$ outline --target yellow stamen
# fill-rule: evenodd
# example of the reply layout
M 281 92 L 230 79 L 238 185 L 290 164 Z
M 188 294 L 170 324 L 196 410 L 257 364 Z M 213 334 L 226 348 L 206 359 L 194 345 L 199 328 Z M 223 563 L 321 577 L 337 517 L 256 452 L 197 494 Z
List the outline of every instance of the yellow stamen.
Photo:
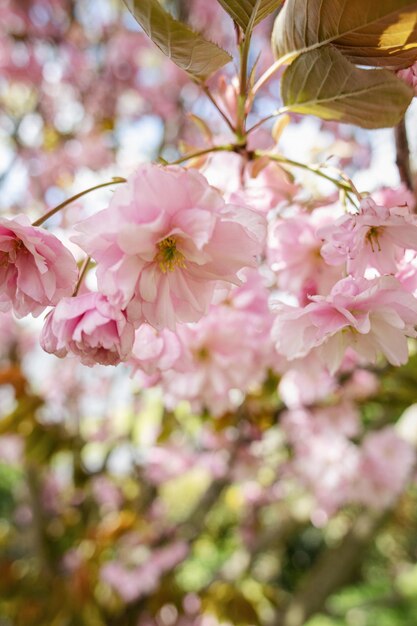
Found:
M 373 226 L 368 231 L 366 235 L 366 239 L 367 239 L 371 247 L 373 253 L 375 252 L 374 245 L 374 241 L 376 244 L 379 252 L 381 252 L 381 248 L 378 237 L 380 236 L 382 232 L 382 228 Z
M 203 346 L 196 351 L 195 355 L 198 361 L 206 361 L 210 358 L 210 354 L 208 349 L 207 348 Z
M 159 252 L 155 255 L 155 260 L 158 264 L 162 272 L 165 273 L 174 271 L 178 267 L 183 269 L 186 267 L 185 258 L 181 252 L 177 250 L 177 242 L 175 237 L 170 236 L 161 241 L 157 245 Z

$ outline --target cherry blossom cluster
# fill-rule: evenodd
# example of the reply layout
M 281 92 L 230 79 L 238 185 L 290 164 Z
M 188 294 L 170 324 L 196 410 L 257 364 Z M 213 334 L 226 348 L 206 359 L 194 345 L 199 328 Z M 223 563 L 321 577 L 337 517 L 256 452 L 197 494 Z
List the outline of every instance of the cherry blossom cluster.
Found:
M 98 292 L 75 293 L 78 273 L 74 257 L 55 236 L 42 228 L 31 226 L 26 218 L 3 219 L 1 226 L 2 281 L 1 298 L 3 310 L 13 309 L 19 317 L 31 313 L 38 315 L 48 306 L 57 305 L 47 316 L 41 340 L 45 350 L 61 357 L 69 353 L 78 355 L 84 364 L 115 364 L 130 357 L 134 343 L 135 329 L 139 328 L 138 337 L 146 336 L 146 325 L 156 331 L 175 332 L 178 323 L 196 323 L 205 316 L 216 299 L 223 298 L 232 285 L 240 286 L 243 282 L 239 274 L 245 268 L 256 266 L 257 257 L 261 254 L 266 231 L 264 218 L 247 207 L 225 203 L 220 193 L 209 185 L 199 172 L 178 167 L 144 165 L 139 168 L 126 184 L 114 193 L 109 208 L 82 222 L 73 240 L 96 262 Z
M 269 369 L 284 373 L 283 383 L 299 378 L 306 363 L 311 375 L 312 363 L 330 380 L 349 358 L 362 364 L 375 363 L 383 354 L 392 365 L 405 364 L 408 358 L 407 338 L 415 337 L 417 221 L 408 206 L 384 206 L 369 197 L 362 200 L 358 210 L 342 214 L 334 204 L 309 210 L 285 200 L 289 185 L 282 169 L 269 163 L 255 177 L 249 169 L 240 188 L 229 180 L 215 189 L 197 169 L 144 164 L 114 192 L 108 208 L 80 222 L 72 239 L 94 263 L 98 292 L 86 289 L 72 253 L 51 233 L 21 217 L 1 220 L 0 240 L 2 281 L 0 302 L 3 312 L 12 309 L 17 316 L 39 315 L 48 307 L 54 307 L 47 315 L 41 338 L 43 349 L 58 356 L 77 355 L 84 365 L 130 363 L 144 385 L 162 385 L 168 407 L 186 398 L 197 411 L 207 407 L 220 414 L 233 405 L 233 390 L 245 393 L 264 380 Z M 255 180 L 265 190 L 265 207 L 250 198 Z M 215 177 L 215 159 L 202 166 L 209 179 Z M 221 168 L 237 159 L 232 153 L 216 160 Z M 282 211 L 270 210 L 273 204 Z
M 415 462 L 415 450 L 393 427 L 389 426 L 364 435 L 358 412 L 354 405 L 345 400 L 337 406 L 312 409 L 301 408 L 290 411 L 284 415 L 281 423 L 285 433 L 294 450 L 294 456 L 287 469 L 288 476 L 296 480 L 314 496 L 315 501 L 312 516 L 320 525 L 324 525 L 332 514 L 343 506 L 350 504 L 361 504 L 376 510 L 383 510 L 392 505 L 403 490 L 406 482 L 410 479 Z
M 312 233 L 317 216 L 302 216 L 277 225 L 276 241 L 280 244 L 277 253 L 281 275 L 285 285 L 294 284 L 290 271 L 297 268 L 297 260 L 303 267 L 304 275 L 299 272 L 300 304 L 296 306 L 279 302 L 275 304 L 276 320 L 273 331 L 278 352 L 290 360 L 301 358 L 312 353 L 333 373 L 338 370 L 348 350 L 354 352 L 361 362 L 374 363 L 382 353 L 392 365 L 402 365 L 408 361 L 407 337 L 415 337 L 417 302 L 412 282 L 404 280 L 403 265 L 417 249 L 417 220 L 408 206 L 379 206 L 371 197 L 361 201 L 358 212 L 346 214 L 328 224 L 322 224 Z M 306 241 L 306 246 L 300 245 L 286 251 L 285 236 L 291 227 L 298 242 Z M 308 264 L 308 253 L 317 258 Z M 316 247 L 311 241 L 316 237 Z M 286 255 L 289 259 L 285 267 Z

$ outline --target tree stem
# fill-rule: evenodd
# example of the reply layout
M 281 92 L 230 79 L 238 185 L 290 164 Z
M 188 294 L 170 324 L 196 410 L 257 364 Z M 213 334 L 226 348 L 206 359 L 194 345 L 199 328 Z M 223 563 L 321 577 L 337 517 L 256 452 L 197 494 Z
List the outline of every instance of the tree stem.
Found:
M 254 152 L 256 157 L 266 157 L 273 161 L 309 171 L 318 176 L 334 184 L 338 188 L 342 190 L 348 194 L 353 193 L 360 201 L 361 196 L 352 183 L 345 179 L 336 179 L 322 171 L 319 166 L 311 165 L 293 160 L 279 154 L 276 154 L 265 151 L 258 150 Z
M 307 574 L 285 608 L 278 613 L 271 626 L 302 626 L 315 614 L 322 610 L 329 596 L 353 580 L 364 558 L 365 553 L 372 541 L 378 529 L 385 519 L 386 514 L 372 514 L 364 511 L 356 518 L 350 530 L 342 540 L 338 546 L 325 550 Z
M 79 273 L 79 277 L 73 295 L 73 297 L 77 296 L 85 276 L 89 268 L 90 263 L 91 261 L 91 257 L 87 256 L 81 268 Z
M 229 152 L 234 150 L 235 146 L 234 144 L 226 144 L 228 145 L 214 146 L 191 153 L 184 155 L 178 159 L 174 161 L 169 162 L 163 161 L 163 165 L 177 165 L 192 159 L 209 154 L 214 152 L 225 151 Z
M 202 89 L 203 91 L 208 98 L 215 107 L 221 116 L 228 126 L 230 130 L 234 133 L 237 131 L 229 118 L 226 114 L 221 108 L 212 94 L 208 86 L 203 84 Z
M 410 153 L 405 118 L 395 127 L 396 161 L 399 172 L 401 181 L 410 191 L 415 192 L 412 173 L 410 162 Z

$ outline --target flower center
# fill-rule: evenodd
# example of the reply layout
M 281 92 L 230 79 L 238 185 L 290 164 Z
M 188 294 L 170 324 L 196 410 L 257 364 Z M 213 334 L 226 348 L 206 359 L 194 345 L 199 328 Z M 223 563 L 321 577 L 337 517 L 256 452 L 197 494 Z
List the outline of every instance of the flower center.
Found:
M 6 251 L 0 251 L 0 267 L 4 268 L 11 264 L 15 263 L 18 252 L 22 253 L 27 251 L 23 243 L 20 239 L 15 239 L 10 250 Z
M 382 234 L 382 228 L 373 226 L 368 231 L 366 235 L 366 239 L 369 243 L 371 247 L 373 254 L 375 251 L 374 244 L 376 244 L 376 246 L 379 252 L 381 252 L 381 248 L 378 237 Z
M 165 273 L 174 271 L 177 267 L 184 268 L 186 267 L 185 258 L 181 252 L 177 250 L 177 242 L 175 237 L 170 236 L 157 243 L 158 251 L 155 260 L 158 264 L 162 272 Z
M 210 353 L 208 349 L 204 346 L 200 347 L 195 353 L 195 356 L 197 360 L 203 362 L 208 361 L 210 357 Z

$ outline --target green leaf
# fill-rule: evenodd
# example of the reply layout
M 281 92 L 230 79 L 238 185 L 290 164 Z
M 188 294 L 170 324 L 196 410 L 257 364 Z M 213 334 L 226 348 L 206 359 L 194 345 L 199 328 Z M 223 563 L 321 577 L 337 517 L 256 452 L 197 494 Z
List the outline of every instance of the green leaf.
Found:
M 303 53 L 286 69 L 281 82 L 282 98 L 285 106 L 284 110 L 305 114 L 311 114 L 326 120 L 332 120 L 353 124 L 370 129 L 394 126 L 400 122 L 413 96 L 413 91 L 388 70 L 377 69 L 373 70 L 359 69 L 347 60 L 338 50 L 330 46 Z
M 288 56 L 288 61 L 302 53 L 331 43 L 353 62 L 362 65 L 377 66 L 397 69 L 410 66 L 417 58 L 417 2 L 413 0 L 287 0 L 274 25 L 273 44 L 277 57 Z
M 159 4 L 158 0 L 124 0 L 126 5 L 145 32 L 160 49 L 165 54 L 182 69 L 199 81 L 203 81 L 221 67 L 232 60 L 232 56 L 212 42 L 208 41 L 200 34 L 193 31 L 186 25 L 176 20 Z
M 269 15 L 279 8 L 283 1 L 284 0 L 217 0 L 221 5 L 238 25 L 245 31 L 251 23 L 252 18 L 253 20 L 253 26 L 255 26 Z M 256 11 L 256 15 L 252 17 L 254 11 Z

